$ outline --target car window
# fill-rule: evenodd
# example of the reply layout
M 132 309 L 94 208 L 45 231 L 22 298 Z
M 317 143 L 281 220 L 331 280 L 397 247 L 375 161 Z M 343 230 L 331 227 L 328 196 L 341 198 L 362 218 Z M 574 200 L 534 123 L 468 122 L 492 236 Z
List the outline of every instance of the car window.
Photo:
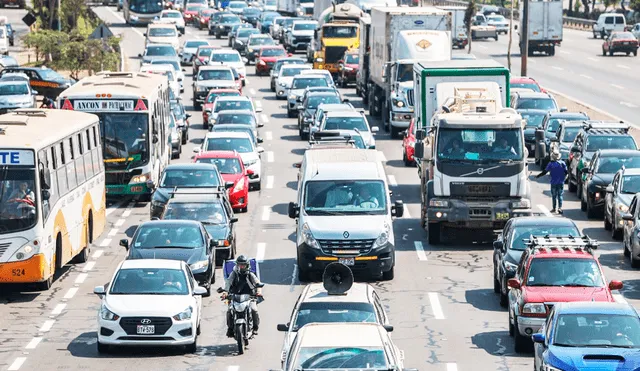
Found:
M 564 131 L 563 132 L 563 137 L 559 139 L 564 143 L 572 143 L 575 139 L 581 129 L 580 127 L 565 127 Z
M 110 287 L 109 295 L 188 295 L 189 293 L 187 278 L 182 270 L 175 269 L 153 268 L 137 268 L 135 269 L 123 269 L 119 270 Z
M 263 56 L 267 57 L 276 56 L 282 56 L 286 55 L 286 53 L 284 49 L 278 48 L 269 48 L 267 49 L 262 49 L 260 55 Z
M 531 128 L 536 128 L 540 126 L 544 118 L 544 114 L 536 113 L 530 113 L 522 112 L 521 115 L 524 120 L 526 120 L 526 127 Z
M 327 118 L 323 127 L 323 130 L 358 130 L 362 132 L 368 132 L 369 129 L 364 117 L 331 117 Z
M 170 202 L 163 216 L 163 219 L 168 220 L 192 220 L 217 224 L 226 224 L 227 220 L 225 211 L 220 202 Z
M 510 249 L 513 250 L 524 251 L 526 248 L 525 240 L 530 238 L 530 236 L 561 235 L 568 235 L 578 237 L 582 234 L 576 226 L 562 226 L 552 225 L 546 226 L 538 225 L 532 226 L 528 225 L 526 226 L 515 226 L 513 230 Z
M 527 277 L 526 285 L 531 286 L 558 286 L 601 287 L 604 285 L 600 270 L 598 265 L 594 259 L 574 258 L 537 258 L 532 260 Z
M 201 231 L 199 226 L 178 224 L 174 225 L 168 224 L 162 225 L 153 224 L 149 225 L 143 225 L 137 230 L 135 235 L 131 244 L 131 249 L 149 249 L 172 248 L 179 248 L 190 249 L 201 248 L 204 244 Z M 184 219 L 189 215 L 183 212 L 180 217 L 175 217 L 172 219 Z M 177 214 L 177 211 L 173 214 Z
M 237 52 L 235 53 L 216 53 L 212 54 L 211 59 L 212 62 L 241 62 L 241 60 L 240 56 Z
M 538 98 L 531 99 L 525 98 L 521 98 L 517 104 L 517 109 L 528 109 L 553 110 L 557 109 L 555 102 L 551 99 L 547 98 L 542 98 L 538 99 Z
M 216 169 L 208 170 L 191 170 L 169 169 L 164 172 L 160 184 L 160 188 L 186 187 L 216 187 L 220 186 L 219 175 Z
M 629 194 L 634 194 L 640 191 L 640 175 L 626 175 L 621 177 L 622 183 L 620 189 L 620 193 Z
M 626 315 L 603 314 L 597 313 L 595 314 L 562 314 L 558 317 L 553 344 L 556 345 L 570 347 L 600 347 L 607 348 L 614 347 L 640 349 L 640 320 L 637 315 L 632 316 Z
M 201 69 L 198 74 L 198 80 L 234 80 L 233 74 L 231 70 L 203 70 Z
M 238 158 L 198 158 L 195 162 L 202 163 L 208 163 L 216 165 L 221 174 L 240 174 L 242 171 L 242 165 Z
M 614 22 L 614 18 L 612 17 L 605 17 L 605 24 L 613 24 Z
M 373 305 L 366 303 L 323 302 L 302 302 L 296 317 L 291 325 L 294 330 L 298 330 L 308 323 L 325 323 L 348 322 L 359 322 L 376 323 L 377 319 Z
M 293 82 L 292 87 L 294 89 L 304 89 L 308 87 L 327 87 L 328 85 L 327 80 L 323 78 L 295 78 Z
M 640 168 L 640 157 L 636 156 L 624 157 L 620 157 L 616 156 L 614 157 L 601 157 L 597 167 L 595 167 L 595 172 L 599 174 L 614 174 L 624 166 L 627 169 L 635 169 Z
M 586 152 L 594 152 L 600 149 L 637 149 L 634 141 L 631 136 L 616 135 L 612 136 L 598 135 L 592 135 L 587 138 L 586 145 Z
M 248 138 L 207 138 L 204 150 L 209 151 L 215 150 L 216 151 L 236 151 L 239 153 L 249 153 L 254 151 L 254 149 L 251 140 Z
M 226 100 L 224 101 L 217 101 L 215 104 L 214 112 L 218 112 L 226 110 L 249 110 L 253 111 L 253 107 L 251 102 L 247 100 Z
M 175 28 L 151 28 L 148 35 L 152 37 L 168 37 L 177 36 L 177 32 L 176 32 Z
M 216 124 L 229 124 L 250 125 L 255 125 L 256 123 L 255 117 L 251 114 L 229 114 L 221 113 L 216 120 Z

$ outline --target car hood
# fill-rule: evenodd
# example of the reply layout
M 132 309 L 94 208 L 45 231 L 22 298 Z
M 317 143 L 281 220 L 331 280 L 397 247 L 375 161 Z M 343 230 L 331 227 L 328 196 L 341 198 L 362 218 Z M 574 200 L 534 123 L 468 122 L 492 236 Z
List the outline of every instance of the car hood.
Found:
M 143 64 L 150 63 L 155 60 L 161 59 L 163 60 L 168 58 L 169 57 L 174 57 L 172 56 L 143 56 Z
M 512 264 L 518 265 L 522 255 L 525 251 L 519 250 L 508 249 L 504 257 L 504 260 Z
M 293 79 L 295 76 L 279 76 L 278 79 L 278 83 L 285 83 L 285 85 L 288 89 L 291 86 Z
M 224 64 L 232 67 L 236 69 L 236 71 L 240 72 L 240 70 L 246 70 L 246 66 L 245 66 L 244 62 L 240 61 L 238 62 L 225 62 Z
M 200 248 L 193 249 L 171 248 L 137 249 L 133 248 L 128 255 L 128 259 L 158 259 L 179 260 L 191 264 L 204 259 L 203 256 L 203 250 Z
M 553 366 L 558 367 L 564 370 L 588 370 L 617 371 L 628 371 L 640 369 L 640 359 L 637 355 L 638 349 L 613 348 L 597 347 L 577 347 L 575 348 L 550 345 L 548 352 L 549 361 Z M 624 358 L 620 360 L 617 356 Z
M 0 105 L 11 105 L 20 104 L 33 103 L 33 97 L 30 95 L 12 95 L 8 96 L 0 96 Z
M 196 82 L 196 86 L 200 87 L 219 88 L 229 88 L 229 87 L 233 88 L 237 87 L 235 81 L 229 80 L 203 80 Z
M 227 238 L 229 231 L 229 227 L 225 224 L 207 224 L 206 223 L 205 228 L 211 237 L 215 240 L 223 240 Z
M 524 286 L 523 289 L 525 301 L 531 303 L 558 302 L 592 301 L 605 302 L 611 301 L 611 298 L 609 297 L 608 288 L 604 287 L 586 287 L 534 286 Z
M 361 239 L 376 239 L 384 229 L 384 225 L 387 221 L 387 215 L 362 215 L 332 216 L 322 216 L 315 215 L 305 217 L 305 221 L 315 238 L 320 239 L 330 239 L 345 240 L 345 232 L 348 233 L 348 240 Z M 339 227 L 336 227 L 337 223 L 339 223 Z
M 222 177 L 225 182 L 234 182 L 234 183 L 239 180 L 242 176 L 241 174 L 221 174 Z
M 302 37 L 308 36 L 309 37 L 313 37 L 314 35 L 314 30 L 293 30 L 292 28 L 291 33 L 293 36 Z
M 109 309 L 120 316 L 147 316 L 170 317 L 183 311 L 192 304 L 190 295 L 107 295 L 104 302 Z
M 605 186 L 610 185 L 612 181 L 615 174 L 599 174 L 595 173 L 590 182 L 590 185 L 596 186 L 595 185 Z
M 272 63 L 285 56 L 264 56 L 266 57 L 261 57 L 259 58 L 265 62 L 267 62 Z

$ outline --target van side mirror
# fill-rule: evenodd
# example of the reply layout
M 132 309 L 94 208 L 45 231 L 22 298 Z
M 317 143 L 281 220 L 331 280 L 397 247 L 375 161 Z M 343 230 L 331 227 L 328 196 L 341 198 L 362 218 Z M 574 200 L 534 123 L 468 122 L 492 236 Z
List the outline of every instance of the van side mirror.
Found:
M 499 240 L 497 240 L 493 242 L 493 246 L 494 250 L 502 250 L 503 246 L 503 241 Z
M 543 333 L 536 333 L 532 335 L 532 341 L 535 343 L 544 343 L 545 341 L 545 334 Z
M 278 324 L 277 326 L 277 330 L 282 332 L 286 332 L 289 331 L 289 324 Z
M 43 201 L 47 201 L 49 200 L 51 196 L 50 191 L 46 189 L 42 189 L 41 193 Z
M 104 286 L 98 286 L 94 287 L 93 293 L 97 295 L 102 298 L 105 295 L 106 291 Z
M 514 278 L 512 278 L 508 280 L 507 284 L 509 288 L 518 289 L 522 288 L 521 287 L 521 284 L 519 280 Z
M 290 202 L 288 206 L 288 216 L 292 219 L 294 219 L 298 217 L 299 215 L 299 207 L 296 203 L 292 202 Z
M 404 206 L 403 201 L 399 200 L 395 201 L 394 206 L 392 206 L 391 211 L 392 216 L 398 217 L 402 217 L 404 213 Z

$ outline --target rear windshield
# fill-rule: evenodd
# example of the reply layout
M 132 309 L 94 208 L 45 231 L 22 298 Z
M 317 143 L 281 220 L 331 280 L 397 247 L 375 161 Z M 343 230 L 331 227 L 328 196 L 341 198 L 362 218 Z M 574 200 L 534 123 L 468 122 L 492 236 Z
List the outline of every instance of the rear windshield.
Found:
M 594 152 L 600 149 L 637 149 L 635 142 L 631 136 L 622 136 L 624 135 L 610 136 L 599 135 L 597 136 L 588 136 L 586 144 L 586 152 Z
M 293 83 L 292 87 L 294 88 L 292 89 L 303 89 L 309 87 L 327 87 L 328 85 L 326 79 L 322 78 L 296 78 Z
M 552 99 L 544 98 L 539 99 L 521 99 L 518 103 L 517 109 L 534 109 L 549 110 L 553 110 L 557 109 L 555 103 Z

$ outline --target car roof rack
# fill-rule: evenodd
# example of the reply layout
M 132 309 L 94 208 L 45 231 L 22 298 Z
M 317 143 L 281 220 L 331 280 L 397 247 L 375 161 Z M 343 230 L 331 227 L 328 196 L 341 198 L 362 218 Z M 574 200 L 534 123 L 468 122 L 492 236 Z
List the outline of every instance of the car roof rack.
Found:
M 525 245 L 536 252 L 549 252 L 562 250 L 569 252 L 574 252 L 581 251 L 589 254 L 593 254 L 593 250 L 597 249 L 599 245 L 598 241 L 593 239 L 586 235 L 576 237 L 571 235 L 550 235 L 538 236 L 530 235 L 529 239 L 524 239 Z
M 630 125 L 625 123 L 622 121 L 617 122 L 607 121 L 601 121 L 589 120 L 584 122 L 584 128 L 587 132 L 592 129 L 600 129 L 619 130 L 626 133 L 630 130 Z

